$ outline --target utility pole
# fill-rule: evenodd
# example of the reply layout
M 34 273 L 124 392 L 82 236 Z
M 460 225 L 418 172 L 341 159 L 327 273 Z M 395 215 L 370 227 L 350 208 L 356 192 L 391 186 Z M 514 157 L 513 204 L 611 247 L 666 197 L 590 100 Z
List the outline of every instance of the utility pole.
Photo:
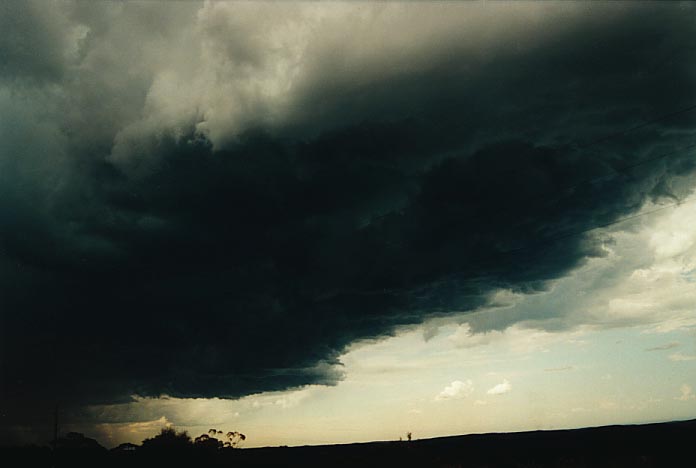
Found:
M 51 458 L 51 468 L 57 468 L 57 449 L 58 427 L 58 406 L 57 401 L 54 408 L 54 417 L 53 434 Z
M 58 404 L 56 403 L 54 411 L 54 433 L 52 445 L 53 445 L 53 451 L 55 452 L 57 448 L 58 428 Z

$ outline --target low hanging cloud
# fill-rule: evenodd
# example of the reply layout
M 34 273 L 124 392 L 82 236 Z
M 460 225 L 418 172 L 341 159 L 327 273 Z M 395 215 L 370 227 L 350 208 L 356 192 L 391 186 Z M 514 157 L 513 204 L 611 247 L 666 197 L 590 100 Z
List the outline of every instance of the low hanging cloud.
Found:
M 469 396 L 473 393 L 474 389 L 473 384 L 471 380 L 462 381 L 456 380 L 449 385 L 444 388 L 435 398 L 436 401 L 439 401 L 464 398 Z
M 492 395 L 500 395 L 508 393 L 511 391 L 512 387 L 510 383 L 507 379 L 505 379 L 500 383 L 491 388 L 487 392 L 487 394 Z
M 0 22 L 0 116 L 0 312 L 2 316 L 2 416 L 9 425 L 45 419 L 56 403 L 72 412 L 88 404 L 130 402 L 134 397 L 230 398 L 315 384 L 334 385 L 344 377 L 339 355 L 355 340 L 392 335 L 401 326 L 486 308 L 501 289 L 520 297 L 532 297 L 594 258 L 605 256 L 612 237 L 593 230 L 637 213 L 647 203 L 672 203 L 692 192 L 694 112 L 662 117 L 696 102 L 692 5 L 602 5 L 432 4 L 420 3 L 361 5 L 222 3 L 161 3 L 9 2 L 0 6 Z M 551 303 L 528 314 L 558 314 Z M 509 325 L 531 317 L 500 315 Z M 488 328 L 485 321 L 471 322 L 473 332 Z M 619 315 L 631 307 L 615 304 Z

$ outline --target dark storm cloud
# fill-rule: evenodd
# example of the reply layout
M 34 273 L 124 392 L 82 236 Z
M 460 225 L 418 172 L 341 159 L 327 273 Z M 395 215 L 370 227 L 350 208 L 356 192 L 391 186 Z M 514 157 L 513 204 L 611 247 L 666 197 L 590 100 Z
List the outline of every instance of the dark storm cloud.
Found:
M 501 288 L 527 293 L 540 291 L 591 256 L 601 255 L 602 238 L 589 230 L 634 213 L 647 201 L 685 195 L 679 176 L 692 174 L 693 136 L 694 112 L 680 114 L 627 134 L 589 143 L 696 102 L 693 8 L 650 6 L 628 11 L 614 5 L 602 14 L 584 11 L 539 20 L 534 28 L 474 47 L 459 42 L 455 27 L 444 36 L 423 35 L 427 45 L 408 66 L 395 59 L 382 70 L 379 57 L 363 57 L 338 40 L 307 56 L 300 83 L 283 103 L 287 119 L 265 119 L 266 105 L 248 107 L 254 115 L 238 134 L 216 140 L 216 130 L 200 108 L 177 119 L 147 118 L 157 93 L 134 90 L 148 73 L 133 73 L 119 82 L 87 73 L 86 89 L 76 78 L 65 78 L 60 86 L 76 99 L 56 101 L 77 106 L 60 119 L 49 111 L 40 119 L 3 93 L 0 97 L 17 112 L 1 121 L 0 208 L 3 414 L 6 421 L 22 421 L 57 401 L 64 405 L 124 401 L 131 396 L 232 397 L 314 383 L 334 385 L 342 376 L 338 355 L 354 340 L 389 335 L 400 325 L 417 323 L 430 316 L 473 310 L 488 303 L 491 294 Z M 42 66 L 15 52 L 2 72 L 46 74 Z M 262 65 L 245 48 L 237 66 L 246 72 Z M 91 89 L 104 89 L 112 113 L 95 106 Z M 103 45 L 88 34 L 86 41 L 104 57 Z M 168 97 L 175 103 L 188 101 L 175 92 Z M 96 58 L 83 50 L 85 64 Z M 115 104 L 124 92 L 122 109 Z M 625 169 L 649 158 L 652 162 Z
M 0 79 L 18 79 L 55 80 L 62 74 L 66 39 L 62 27 L 65 26 L 60 16 L 51 17 L 43 11 L 39 4 L 28 4 L 18 1 L 10 0 L 0 5 L 0 49 Z

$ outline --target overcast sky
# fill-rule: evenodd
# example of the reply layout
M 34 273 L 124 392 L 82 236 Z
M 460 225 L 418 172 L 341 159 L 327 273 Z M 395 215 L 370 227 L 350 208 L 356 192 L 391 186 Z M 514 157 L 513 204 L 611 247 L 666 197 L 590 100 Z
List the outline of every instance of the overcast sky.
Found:
M 696 7 L 689 3 L 224 2 L 0 2 L 0 438 L 4 441 L 48 441 L 57 404 L 63 429 L 77 429 L 107 445 L 139 441 L 171 423 L 196 435 L 212 427 L 245 432 L 248 446 L 342 442 L 469 433 L 696 418 L 696 178 Z

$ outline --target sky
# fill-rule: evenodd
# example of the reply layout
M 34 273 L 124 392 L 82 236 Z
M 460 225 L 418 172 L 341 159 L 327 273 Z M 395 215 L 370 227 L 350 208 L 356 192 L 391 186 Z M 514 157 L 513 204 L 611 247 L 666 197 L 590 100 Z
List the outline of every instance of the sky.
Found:
M 246 446 L 319 444 L 477 433 L 577 427 L 696 418 L 696 130 L 696 8 L 692 3 L 454 2 L 98 2 L 12 0 L 0 4 L 0 440 L 1 444 L 50 441 L 57 406 L 61 430 L 77 430 L 109 447 L 143 440 L 170 424 L 197 436 L 212 427 L 246 433 Z

